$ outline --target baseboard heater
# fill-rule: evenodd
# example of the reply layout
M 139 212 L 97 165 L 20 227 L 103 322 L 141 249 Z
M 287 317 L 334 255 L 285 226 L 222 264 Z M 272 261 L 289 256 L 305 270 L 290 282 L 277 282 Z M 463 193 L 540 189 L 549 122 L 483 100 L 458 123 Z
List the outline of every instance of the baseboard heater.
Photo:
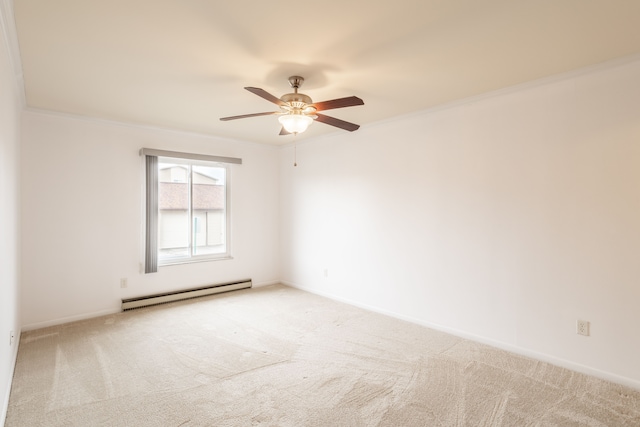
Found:
M 122 299 L 122 310 L 125 311 L 148 306 L 195 298 L 219 293 L 249 288 L 253 287 L 251 279 L 222 284 L 212 285 L 204 287 L 173 292 L 126 299 Z

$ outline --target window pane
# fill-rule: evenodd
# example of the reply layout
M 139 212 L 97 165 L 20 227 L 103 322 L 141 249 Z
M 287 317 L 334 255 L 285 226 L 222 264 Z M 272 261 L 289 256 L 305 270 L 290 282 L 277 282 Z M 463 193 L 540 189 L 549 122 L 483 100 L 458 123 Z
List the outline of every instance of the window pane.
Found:
M 158 260 L 161 265 L 185 262 L 195 259 L 223 258 L 228 256 L 227 229 L 228 222 L 227 195 L 227 166 L 223 164 L 193 160 L 164 157 L 158 157 Z
M 189 165 L 158 162 L 159 187 L 158 206 L 159 210 L 158 225 L 158 243 L 159 261 L 177 257 L 188 257 L 190 244 L 189 180 L 190 170 Z
M 192 226 L 193 255 L 199 255 L 218 254 L 226 252 L 226 196 L 225 192 L 226 176 L 226 171 L 225 167 L 201 166 L 193 165 L 192 170 L 192 208 L 193 222 Z

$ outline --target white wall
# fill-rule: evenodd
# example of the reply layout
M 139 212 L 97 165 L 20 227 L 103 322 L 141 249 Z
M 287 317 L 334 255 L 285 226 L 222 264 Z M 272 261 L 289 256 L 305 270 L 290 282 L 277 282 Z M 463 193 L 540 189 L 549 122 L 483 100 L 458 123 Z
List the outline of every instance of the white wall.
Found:
M 26 111 L 23 115 L 22 143 L 22 318 L 25 330 L 106 313 L 118 311 L 123 298 L 251 278 L 256 286 L 277 282 L 279 278 L 278 229 L 278 150 L 274 147 L 212 138 L 185 133 L 154 130 Z M 162 267 L 157 274 L 140 274 L 139 265 L 143 258 L 142 246 L 144 162 L 137 152 L 142 147 L 243 158 L 243 164 L 231 166 L 232 260 Z M 128 288 L 120 289 L 120 278 L 128 278 Z
M 4 9 L 0 8 L 0 48 L 0 405 L 0 425 L 3 425 L 8 403 L 9 393 L 20 330 L 19 309 L 19 208 L 20 108 L 21 108 L 13 65 L 5 37 L 5 22 Z M 15 342 L 10 346 L 10 331 L 15 331 Z
M 33 112 L 22 113 L 21 205 L 18 201 L 19 114 L 5 54 L 0 54 L 0 125 L 1 173 L 0 306 L 0 388 L 9 383 L 11 350 L 1 338 L 11 328 L 18 328 L 18 214 L 21 208 L 22 251 L 21 292 L 22 325 L 27 329 L 118 311 L 121 298 L 251 277 L 257 285 L 279 281 L 490 343 L 640 388 L 640 342 L 637 338 L 640 261 L 640 61 L 595 70 L 360 129 L 354 133 L 341 133 L 298 145 L 298 168 L 292 167 L 293 150 L 180 133 L 139 128 Z M 244 164 L 233 169 L 233 260 L 167 267 L 152 275 L 139 274 L 142 253 L 142 159 L 137 155 L 141 146 L 243 158 Z M 591 321 L 591 336 L 586 338 L 575 334 L 575 319 Z M 122 277 L 129 279 L 128 289 L 119 286 Z
M 443 108 L 360 129 L 352 134 L 342 133 L 298 146 L 298 168 L 292 167 L 292 147 L 281 151 L 282 278 L 285 283 L 466 336 L 640 388 L 640 340 L 637 333 L 640 311 L 640 61 L 620 63 L 514 89 Z M 576 319 L 591 321 L 591 337 L 576 336 Z

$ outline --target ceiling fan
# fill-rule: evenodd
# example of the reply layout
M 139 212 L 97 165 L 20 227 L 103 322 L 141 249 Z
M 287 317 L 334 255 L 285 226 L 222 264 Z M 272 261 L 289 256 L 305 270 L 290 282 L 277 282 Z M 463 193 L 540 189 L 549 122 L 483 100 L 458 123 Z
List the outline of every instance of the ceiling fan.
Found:
M 277 115 L 282 127 L 280 135 L 303 133 L 314 120 L 326 124 L 340 128 L 351 132 L 357 130 L 360 126 L 356 124 L 318 113 L 320 111 L 360 105 L 364 105 L 363 100 L 355 96 L 314 103 L 310 97 L 297 91 L 304 82 L 304 78 L 299 76 L 291 76 L 288 80 L 295 92 L 286 94 L 278 98 L 262 89 L 254 87 L 245 87 L 245 89 L 279 106 L 279 111 L 248 114 L 221 118 L 220 121 L 226 121 L 258 116 Z

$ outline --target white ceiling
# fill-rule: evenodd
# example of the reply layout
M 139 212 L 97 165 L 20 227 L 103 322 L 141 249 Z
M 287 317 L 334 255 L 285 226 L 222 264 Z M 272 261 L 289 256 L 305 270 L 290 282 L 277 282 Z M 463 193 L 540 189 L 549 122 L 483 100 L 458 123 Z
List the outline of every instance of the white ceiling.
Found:
M 220 117 L 277 110 L 276 106 L 242 88 L 246 86 L 260 87 L 278 97 L 291 91 L 286 78 L 299 74 L 307 79 L 301 90 L 317 102 L 356 94 L 366 105 L 326 111 L 327 115 L 364 125 L 468 97 L 640 52 L 640 0 L 357 0 L 289 1 L 235 0 L 13 0 L 28 107 L 271 144 L 289 143 L 293 136 L 278 136 L 280 126 L 273 115 L 221 123 Z M 298 139 L 345 131 L 317 122 Z

